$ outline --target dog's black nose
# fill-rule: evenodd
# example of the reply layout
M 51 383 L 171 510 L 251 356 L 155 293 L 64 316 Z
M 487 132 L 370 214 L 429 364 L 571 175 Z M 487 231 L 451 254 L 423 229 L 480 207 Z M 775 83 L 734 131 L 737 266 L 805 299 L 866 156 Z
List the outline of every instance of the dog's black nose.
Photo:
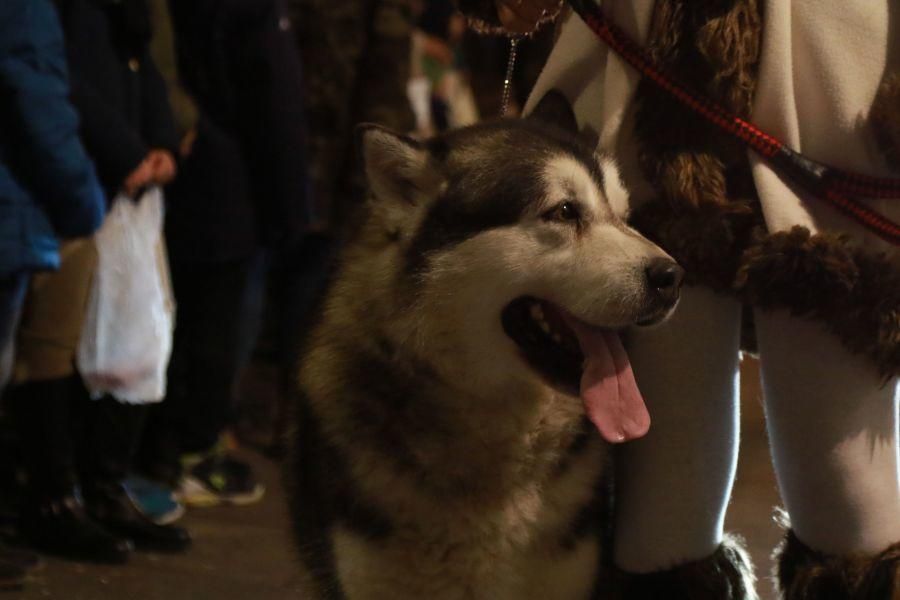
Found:
M 653 292 L 657 294 L 659 298 L 669 304 L 673 304 L 678 299 L 680 290 L 685 274 L 684 270 L 676 263 L 670 259 L 662 258 L 657 258 L 650 261 L 645 270 L 648 285 Z

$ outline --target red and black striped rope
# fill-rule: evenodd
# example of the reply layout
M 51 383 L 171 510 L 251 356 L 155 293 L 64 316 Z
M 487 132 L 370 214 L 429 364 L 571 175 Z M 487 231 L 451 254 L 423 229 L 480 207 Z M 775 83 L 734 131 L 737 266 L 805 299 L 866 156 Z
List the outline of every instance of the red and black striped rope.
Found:
M 607 19 L 601 8 L 591 0 L 568 0 L 573 9 L 593 32 L 628 63 L 649 80 L 705 119 L 744 143 L 766 159 L 772 166 L 816 197 L 827 202 L 834 208 L 894 245 L 900 245 L 900 225 L 846 194 L 860 195 L 869 198 L 900 198 L 900 179 L 878 178 L 835 168 L 812 160 L 792 150 L 779 140 L 666 74 L 649 57 L 623 30 Z

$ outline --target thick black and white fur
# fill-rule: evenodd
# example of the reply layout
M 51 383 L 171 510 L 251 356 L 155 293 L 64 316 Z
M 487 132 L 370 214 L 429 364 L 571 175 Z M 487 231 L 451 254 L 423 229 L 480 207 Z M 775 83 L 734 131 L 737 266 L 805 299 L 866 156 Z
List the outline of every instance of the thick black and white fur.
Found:
M 625 205 L 614 164 L 576 136 L 574 118 L 560 96 L 552 94 L 529 119 L 488 122 L 420 142 L 376 126 L 363 126 L 359 138 L 371 195 L 360 230 L 344 252 L 320 318 L 302 358 L 296 448 L 287 473 L 304 581 L 303 599 L 391 600 L 404 599 L 583 599 L 595 592 L 601 563 L 602 491 L 609 456 L 604 441 L 586 420 L 581 400 L 529 364 L 502 324 L 504 312 L 517 297 L 541 298 L 594 325 L 620 329 L 671 310 L 655 303 L 644 273 L 651 261 L 669 260 L 662 250 L 626 226 L 610 204 Z

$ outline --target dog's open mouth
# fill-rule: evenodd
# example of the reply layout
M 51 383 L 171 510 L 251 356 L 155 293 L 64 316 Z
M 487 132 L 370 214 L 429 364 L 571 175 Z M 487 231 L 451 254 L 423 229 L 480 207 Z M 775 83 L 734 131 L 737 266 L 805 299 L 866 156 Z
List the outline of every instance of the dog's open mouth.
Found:
M 505 332 L 518 346 L 526 362 L 552 386 L 572 395 L 578 395 L 584 357 L 574 333 L 562 317 L 560 311 L 553 304 L 530 297 L 522 297 L 510 303 L 502 313 L 502 322 Z
M 628 357 L 615 331 L 594 326 L 578 319 L 563 309 L 549 302 L 532 297 L 522 297 L 513 301 L 502 311 L 501 320 L 505 332 L 517 345 L 524 361 L 551 386 L 565 393 L 581 397 L 587 415 L 607 441 L 618 443 L 643 436 L 649 428 L 649 415 L 636 385 Z

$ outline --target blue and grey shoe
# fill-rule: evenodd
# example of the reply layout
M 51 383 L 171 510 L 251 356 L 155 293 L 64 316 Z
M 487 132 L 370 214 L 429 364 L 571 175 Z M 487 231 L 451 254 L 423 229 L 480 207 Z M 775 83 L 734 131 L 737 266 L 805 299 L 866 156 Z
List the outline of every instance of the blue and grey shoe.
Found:
M 185 506 L 177 500 L 173 491 L 167 487 L 163 485 L 142 477 L 131 475 L 122 483 L 129 496 L 140 511 L 149 519 L 157 525 L 168 525 L 180 519 L 185 514 Z

